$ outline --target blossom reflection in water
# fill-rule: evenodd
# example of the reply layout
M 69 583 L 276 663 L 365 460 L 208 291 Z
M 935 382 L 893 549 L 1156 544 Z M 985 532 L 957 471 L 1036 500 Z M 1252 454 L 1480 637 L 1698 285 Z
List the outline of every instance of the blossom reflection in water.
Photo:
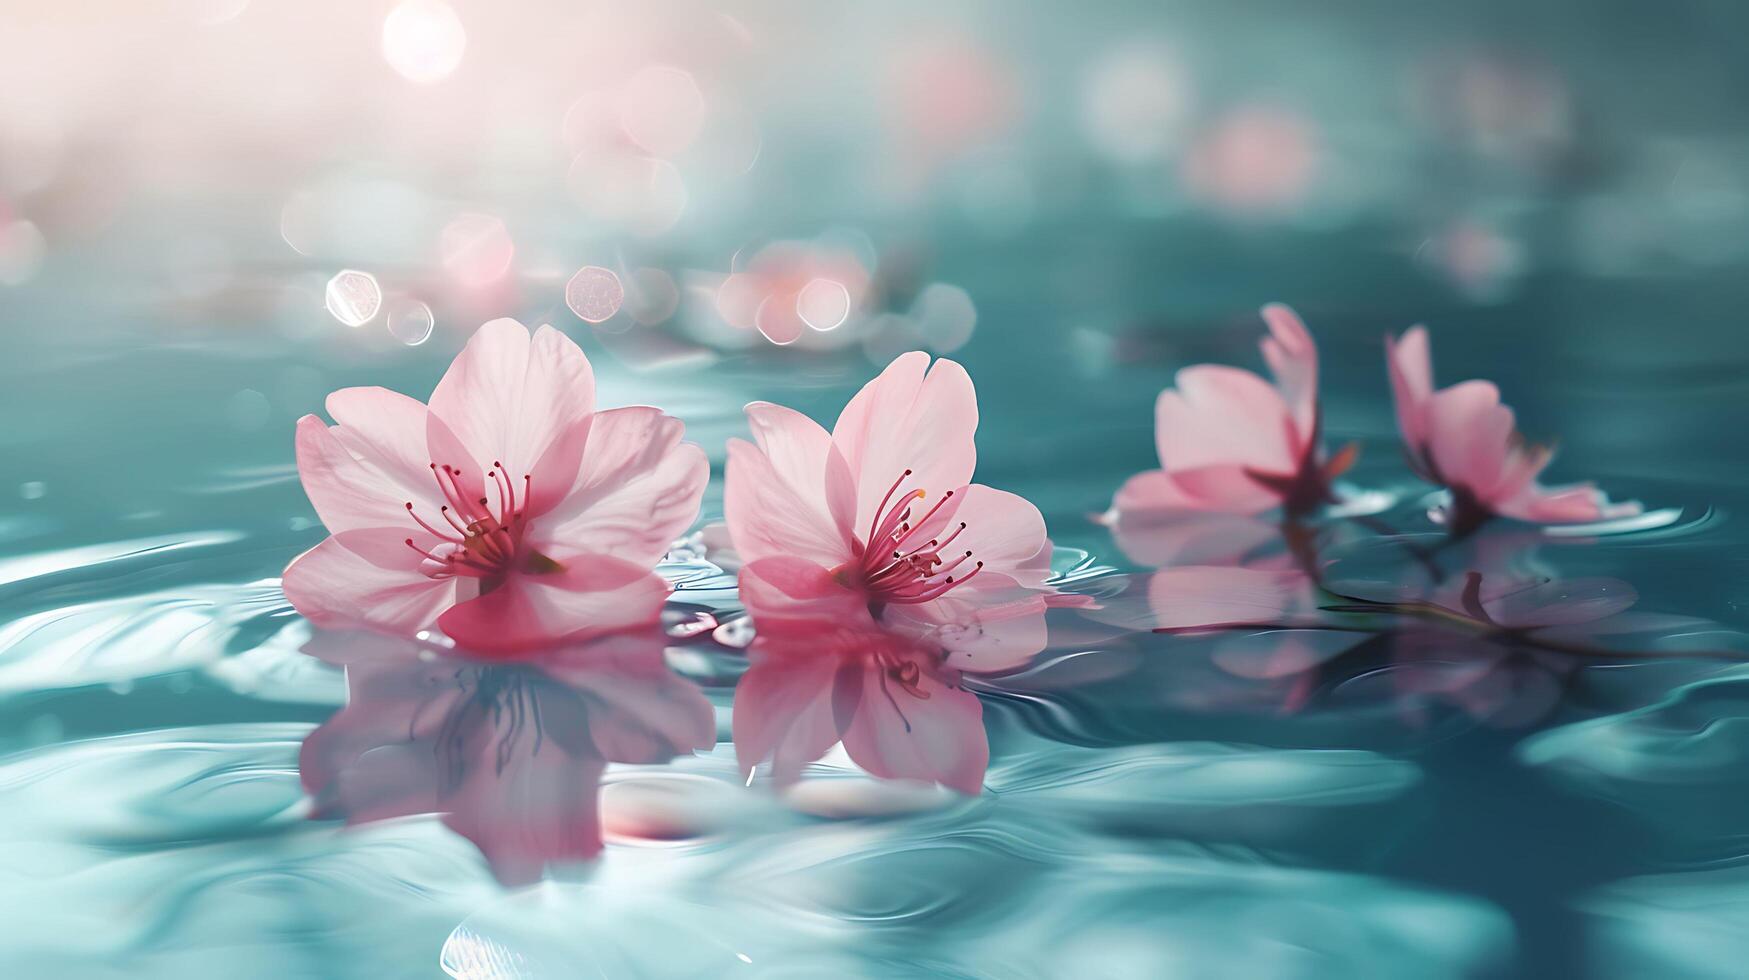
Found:
M 304 740 L 299 762 L 304 786 L 316 801 L 316 816 L 343 818 L 353 824 L 419 814 L 442 814 L 443 823 L 478 846 L 502 882 L 519 885 L 539 879 L 547 866 L 590 859 L 603 848 L 596 793 L 607 763 L 658 764 L 716 743 L 712 707 L 698 688 L 667 670 L 660 632 L 651 630 L 612 635 L 544 652 L 538 660 L 482 662 L 413 641 L 356 633 L 317 635 L 306 651 L 346 670 L 348 705 Z

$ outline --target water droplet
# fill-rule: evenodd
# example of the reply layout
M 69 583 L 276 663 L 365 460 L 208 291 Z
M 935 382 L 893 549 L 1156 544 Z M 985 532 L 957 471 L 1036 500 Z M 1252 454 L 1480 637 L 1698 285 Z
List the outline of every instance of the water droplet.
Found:
M 624 288 L 619 278 L 612 270 L 597 266 L 586 266 L 576 273 L 566 285 L 565 296 L 567 306 L 582 320 L 594 324 L 605 322 L 618 312 L 625 299 Z
M 831 279 L 817 278 L 808 282 L 798 293 L 796 301 L 796 312 L 807 326 L 817 331 L 830 331 L 842 325 L 849 316 L 851 301 L 848 289 L 841 283 Z
M 384 20 L 382 38 L 382 54 L 387 63 L 398 73 L 409 80 L 421 84 L 434 83 L 448 76 L 459 66 L 466 48 L 466 31 L 453 9 L 439 0 L 403 0 Z
M 411 347 L 423 344 L 431 337 L 434 327 L 434 316 L 428 304 L 418 300 L 406 299 L 393 304 L 389 309 L 386 322 L 388 332 L 403 344 Z
M 40 481 L 29 481 L 20 485 L 19 492 L 22 499 L 27 500 L 39 500 L 46 494 L 46 484 Z
M 382 291 L 375 278 L 367 273 L 355 270 L 343 270 L 330 279 L 326 287 L 325 304 L 328 311 L 344 325 L 356 328 L 364 325 L 374 319 L 382 306 Z

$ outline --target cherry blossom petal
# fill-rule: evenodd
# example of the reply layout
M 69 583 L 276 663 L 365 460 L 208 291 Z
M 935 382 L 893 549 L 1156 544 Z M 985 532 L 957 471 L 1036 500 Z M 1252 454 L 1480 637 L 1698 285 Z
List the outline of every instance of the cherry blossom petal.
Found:
M 779 629 L 792 630 L 811 626 L 831 629 L 873 627 L 863 595 L 846 587 L 832 571 L 805 559 L 790 557 L 770 557 L 751 562 L 742 567 L 739 578 L 740 599 L 760 631 Z
M 1581 523 L 1635 516 L 1641 512 L 1642 506 L 1637 502 L 1612 503 L 1603 492 L 1588 483 L 1554 488 L 1543 487 L 1533 483 L 1511 497 L 1496 503 L 1495 510 L 1502 515 L 1529 522 L 1546 524 Z
M 1280 494 L 1256 480 L 1248 467 L 1237 465 L 1212 465 L 1173 472 L 1172 477 L 1183 496 L 1197 502 L 1196 509 L 1212 512 L 1252 515 L 1268 510 L 1281 502 Z
M 1433 378 L 1428 334 L 1424 327 L 1414 326 L 1397 339 L 1386 336 L 1387 371 L 1390 379 L 1399 430 L 1405 444 L 1415 456 L 1424 453 L 1428 438 L 1426 416 L 1428 403 L 1433 395 Z
M 296 453 L 299 475 L 306 494 L 321 520 L 331 533 L 370 528 L 416 528 L 407 515 L 405 504 L 409 491 L 379 468 L 359 460 L 325 423 L 313 415 L 307 415 L 299 420 L 296 430 Z
M 1294 422 L 1280 392 L 1255 373 L 1221 365 L 1196 365 L 1177 372 L 1176 389 L 1163 390 L 1156 403 L 1156 443 L 1163 468 L 1170 473 L 1217 465 L 1238 465 L 1272 473 L 1291 474 L 1297 470 L 1299 461 L 1290 440 L 1294 431 Z
M 283 574 L 282 587 L 288 599 L 300 614 L 319 627 L 344 628 L 369 625 L 408 635 L 430 626 L 442 611 L 457 602 L 457 579 L 430 579 L 414 568 L 380 565 L 397 549 L 417 560 L 396 530 L 350 532 L 329 538 L 293 560 Z
M 1516 444 L 1510 445 L 1503 461 L 1500 475 L 1490 496 L 1495 502 L 1495 511 L 1499 510 L 1499 505 L 1522 494 L 1536 492 L 1535 477 L 1547 466 L 1554 452 L 1547 447 Z
M 1483 505 L 1494 503 L 1493 492 L 1499 482 L 1514 433 L 1513 411 L 1501 404 L 1497 387 L 1486 381 L 1467 381 L 1438 391 L 1429 402 L 1426 420 L 1430 453 L 1439 475 L 1449 486 L 1467 489 Z
M 375 468 L 401 488 L 403 501 L 409 499 L 435 507 L 442 499 L 430 468 L 432 454 L 427 448 L 428 410 L 424 404 L 408 396 L 381 387 L 355 387 L 334 391 L 326 400 L 327 413 L 339 424 L 330 431 L 357 459 Z
M 1051 546 L 1047 537 L 1044 518 L 1035 505 L 1021 496 L 979 484 L 970 484 L 953 490 L 958 503 L 950 515 L 944 506 L 931 526 L 921 526 L 917 536 L 951 533 L 960 521 L 967 526 L 947 545 L 951 550 L 942 557 L 969 552 L 972 560 L 984 564 L 978 575 L 1002 574 L 1026 587 L 1041 587 L 1050 574 Z
M 856 481 L 858 502 L 853 528 L 865 535 L 882 498 L 907 469 L 913 472 L 904 485 L 934 494 L 969 483 L 976 465 L 974 438 L 978 417 L 975 389 L 969 376 L 959 364 L 943 358 L 930 365 L 928 355 L 914 350 L 895 359 L 879 376 L 863 387 L 840 414 L 831 436 Z
M 776 556 L 792 556 L 835 567 L 853 557 L 851 547 L 838 524 L 820 504 L 821 487 L 805 492 L 793 486 L 778 473 L 764 452 L 744 440 L 732 439 L 728 441 L 728 459 L 725 470 L 724 511 L 735 550 L 745 563 Z
M 802 499 L 824 504 L 826 515 L 845 541 L 850 541 L 855 533 L 856 486 L 847 461 L 833 444 L 831 434 L 809 417 L 786 407 L 764 402 L 752 402 L 744 408 L 756 444 L 769 460 L 776 475 L 792 487 Z
M 549 326 L 541 326 L 531 337 L 526 327 L 512 319 L 497 319 L 480 327 L 431 394 L 431 414 L 446 424 L 470 451 L 475 467 L 483 472 L 501 460 L 514 482 L 529 474 L 535 495 L 528 512 L 536 516 L 561 499 L 574 483 L 587 435 L 586 429 L 594 407 L 594 380 L 591 366 L 576 342 Z
M 923 647 L 947 651 L 946 665 L 955 669 L 980 673 L 1005 673 L 1024 666 L 1048 644 L 1046 612 L 1050 604 L 1047 594 L 1021 585 L 998 573 L 980 573 L 977 577 L 947 595 L 927 603 L 887 606 L 882 612 L 881 623 L 917 641 Z
M 1293 448 L 1296 456 L 1313 436 L 1317 421 L 1318 403 L 1318 358 L 1315 343 L 1303 322 L 1289 306 L 1273 302 L 1260 311 L 1271 333 L 1260 342 L 1263 354 L 1277 382 L 1281 397 L 1292 413 L 1299 441 Z
M 582 554 L 563 558 L 563 571 L 543 574 L 512 573 L 497 588 L 454 606 L 438 618 L 437 625 L 460 645 L 476 652 L 501 654 L 518 652 L 564 639 L 631 628 L 655 622 L 670 590 L 666 582 L 643 567 L 606 555 Z
M 681 442 L 684 423 L 649 407 L 629 407 L 598 412 L 591 423 L 578 480 L 571 493 L 534 526 L 532 537 L 541 551 L 562 550 L 610 554 L 636 564 L 654 565 L 698 516 L 699 503 L 709 478 L 709 462 L 701 448 Z

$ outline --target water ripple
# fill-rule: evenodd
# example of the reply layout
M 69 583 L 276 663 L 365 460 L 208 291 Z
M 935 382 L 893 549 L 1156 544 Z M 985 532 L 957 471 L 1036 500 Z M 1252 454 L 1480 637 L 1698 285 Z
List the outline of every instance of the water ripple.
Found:
M 205 665 L 231 652 L 247 649 L 273 635 L 287 623 L 287 607 L 275 579 L 236 585 L 209 585 L 75 604 L 27 615 L 0 627 L 0 692 L 16 692 L 118 682 Z

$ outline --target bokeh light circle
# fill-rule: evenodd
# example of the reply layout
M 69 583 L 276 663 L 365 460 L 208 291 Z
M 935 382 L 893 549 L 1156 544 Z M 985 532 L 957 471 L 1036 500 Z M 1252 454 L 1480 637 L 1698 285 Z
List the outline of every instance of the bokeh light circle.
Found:
M 435 323 L 434 315 L 429 305 L 422 301 L 406 298 L 391 304 L 386 320 L 387 329 L 391 336 L 406 346 L 418 346 L 426 342 L 433 334 Z
M 617 274 L 607 268 L 596 266 L 585 266 L 566 283 L 565 294 L 566 305 L 581 319 L 592 324 L 603 323 L 617 314 L 625 300 L 624 287 Z
M 816 277 L 805 284 L 796 296 L 796 313 L 809 328 L 822 332 L 833 330 L 842 325 L 848 318 L 851 306 L 851 296 L 845 285 L 835 280 Z
M 343 270 L 330 279 L 325 289 L 325 308 L 342 324 L 355 328 L 365 325 L 375 318 L 382 305 L 383 298 L 381 289 L 376 279 L 368 273 L 355 270 Z
M 441 0 L 404 0 L 385 17 L 382 34 L 382 54 L 389 66 L 403 77 L 418 84 L 431 84 L 446 78 L 459 67 L 466 49 L 466 31 L 454 10 Z

